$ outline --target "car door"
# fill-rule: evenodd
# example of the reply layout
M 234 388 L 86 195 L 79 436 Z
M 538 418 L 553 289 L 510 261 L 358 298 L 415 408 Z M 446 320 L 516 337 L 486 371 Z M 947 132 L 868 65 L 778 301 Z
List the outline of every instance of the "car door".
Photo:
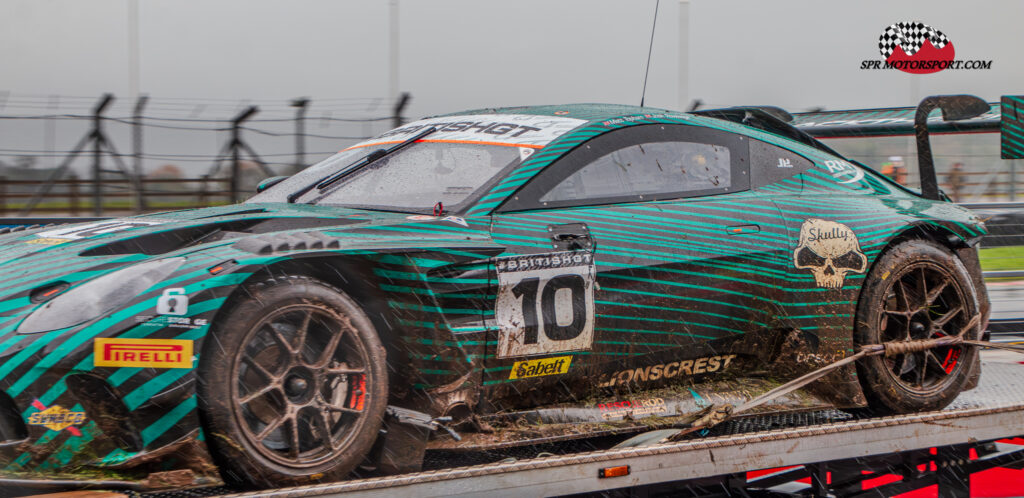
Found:
M 745 296 L 767 294 L 776 283 L 774 272 L 719 279 L 715 275 L 744 273 L 740 266 L 785 252 L 784 229 L 772 204 L 748 193 L 742 200 L 730 201 L 749 187 L 747 143 L 743 137 L 722 131 L 684 125 L 641 125 L 607 133 L 574 150 L 539 174 L 494 213 L 491 237 L 508 248 L 505 257 L 496 259 L 496 326 L 485 374 L 494 401 L 509 395 L 513 404 L 530 404 L 585 395 L 604 387 L 649 388 L 669 380 L 726 371 L 735 357 L 713 343 L 749 332 L 767 319 L 753 320 L 736 309 L 774 312 L 771 306 L 731 305 Z M 740 238 L 757 243 L 738 244 Z

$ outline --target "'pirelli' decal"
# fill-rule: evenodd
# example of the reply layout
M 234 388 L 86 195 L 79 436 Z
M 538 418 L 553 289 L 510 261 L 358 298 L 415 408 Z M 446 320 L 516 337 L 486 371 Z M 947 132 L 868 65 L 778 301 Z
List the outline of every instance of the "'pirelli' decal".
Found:
M 193 368 L 193 340 L 100 338 L 95 340 L 94 349 L 94 365 L 98 367 L 129 367 L 152 368 Z

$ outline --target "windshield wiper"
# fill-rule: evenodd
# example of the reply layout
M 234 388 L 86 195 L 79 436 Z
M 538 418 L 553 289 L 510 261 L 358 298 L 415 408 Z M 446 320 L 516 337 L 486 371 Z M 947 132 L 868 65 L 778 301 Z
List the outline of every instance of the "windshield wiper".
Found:
M 437 127 L 430 127 L 415 135 L 387 149 L 378 149 L 365 156 L 359 160 L 347 166 L 340 171 L 321 178 L 288 195 L 287 202 L 292 204 L 297 199 L 311 190 L 315 187 L 321 192 L 350 174 L 363 168 L 437 131 Z

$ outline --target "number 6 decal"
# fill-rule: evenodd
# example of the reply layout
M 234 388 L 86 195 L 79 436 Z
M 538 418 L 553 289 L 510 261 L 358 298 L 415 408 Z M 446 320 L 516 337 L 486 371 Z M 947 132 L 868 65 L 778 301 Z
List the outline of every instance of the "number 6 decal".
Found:
M 558 253 L 500 258 L 495 261 L 499 286 L 495 312 L 499 333 L 497 357 L 501 358 L 590 349 L 593 341 L 594 313 L 593 285 L 594 281 L 594 265 L 591 253 L 567 251 Z

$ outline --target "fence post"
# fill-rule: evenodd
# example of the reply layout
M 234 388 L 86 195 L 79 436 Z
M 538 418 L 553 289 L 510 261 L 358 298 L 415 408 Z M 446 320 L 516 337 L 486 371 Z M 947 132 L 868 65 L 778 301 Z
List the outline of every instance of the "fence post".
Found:
M 411 95 L 407 92 L 403 92 L 393 109 L 392 123 L 394 128 L 401 126 L 404 122 L 403 113 L 411 97 Z
M 134 198 L 134 210 L 136 214 L 140 213 L 146 208 L 143 184 L 142 163 L 143 133 L 142 116 L 143 110 L 148 100 L 148 95 L 139 96 L 133 111 L 132 129 L 133 145 L 133 174 L 136 178 L 138 187 L 136 190 Z
M 1016 169 L 1015 167 L 1019 160 L 1009 160 L 1009 201 L 1013 203 L 1016 199 Z
M 0 176 L 0 216 L 6 216 L 7 210 L 7 176 Z
M 209 177 L 208 173 L 201 176 L 198 202 L 200 207 L 207 207 L 207 181 Z
M 238 202 L 239 196 L 239 180 L 241 157 L 241 150 L 244 146 L 240 137 L 241 127 L 242 123 L 258 112 L 258 107 L 252 105 L 234 118 L 232 122 L 231 135 L 231 159 L 232 163 L 230 177 L 230 202 L 233 204 Z
M 77 216 L 79 209 L 79 193 L 78 189 L 79 183 L 77 175 L 73 173 L 69 177 L 68 191 L 69 201 L 69 208 L 71 216 Z
M 297 108 L 296 113 L 296 142 L 295 144 L 296 152 L 295 165 L 294 163 L 292 174 L 297 173 L 302 170 L 305 164 L 305 115 L 310 99 L 303 97 L 292 101 L 291 106 Z
M 93 145 L 93 163 L 92 167 L 93 179 L 93 212 L 95 216 L 101 216 L 103 211 L 102 198 L 102 147 L 103 143 L 102 134 L 102 114 L 114 99 L 112 94 L 103 94 L 103 97 L 93 111 L 93 129 L 92 133 Z

